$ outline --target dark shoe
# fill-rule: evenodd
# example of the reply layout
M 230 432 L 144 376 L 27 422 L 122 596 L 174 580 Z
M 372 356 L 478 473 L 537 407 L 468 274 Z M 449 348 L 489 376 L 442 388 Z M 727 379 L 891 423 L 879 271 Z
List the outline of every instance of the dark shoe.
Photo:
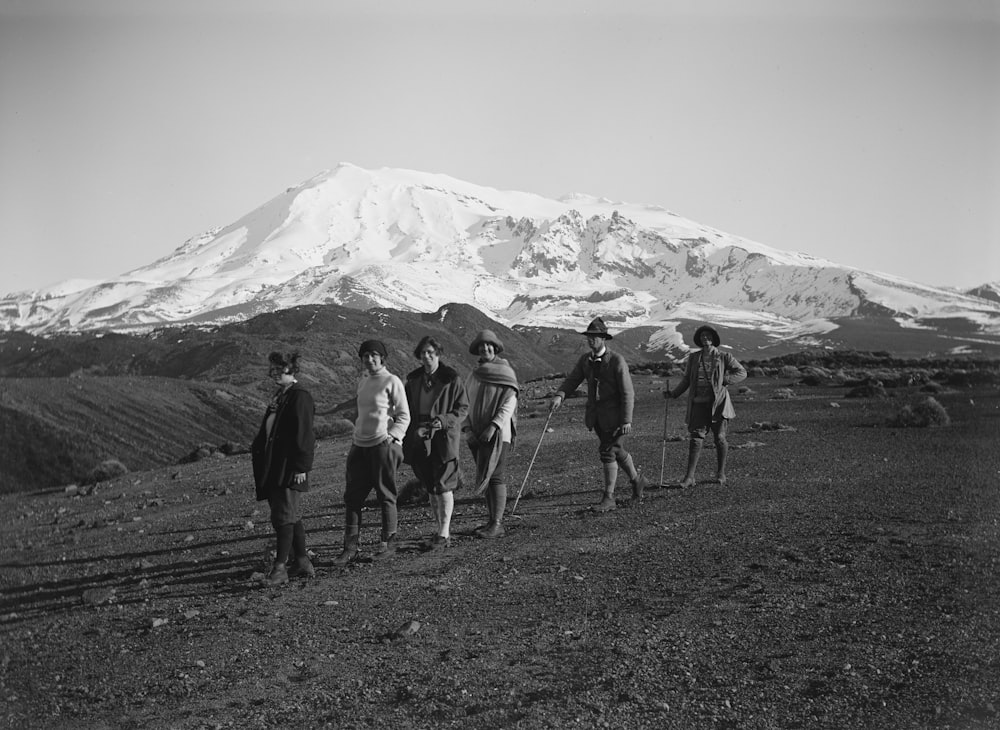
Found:
M 332 560 L 332 565 L 336 567 L 346 567 L 357 555 L 359 551 L 359 538 L 357 533 L 345 537 L 344 546 L 343 550 L 337 557 Z
M 504 536 L 505 530 L 502 524 L 497 522 L 495 522 L 488 525 L 477 533 L 476 537 L 483 539 L 494 539 Z
M 424 543 L 424 551 L 433 551 L 445 548 L 449 548 L 451 545 L 450 537 L 446 537 L 439 535 L 435 535 L 428 541 Z
M 617 506 L 613 494 L 605 493 L 601 501 L 592 507 L 592 510 L 596 512 L 606 512 L 615 510 Z
M 372 557 L 373 560 L 378 561 L 386 560 L 392 558 L 396 553 L 398 546 L 396 535 L 392 534 L 386 542 L 380 542 L 379 547 Z
M 631 482 L 632 486 L 632 497 L 634 501 L 642 501 L 645 489 L 649 486 L 648 481 L 641 473 L 637 475 L 636 479 Z
M 270 586 L 276 586 L 287 583 L 289 579 L 288 571 L 284 563 L 275 562 L 270 572 L 263 580 L 263 584 Z
M 295 559 L 293 563 L 288 567 L 287 573 L 289 578 L 303 577 L 304 578 L 311 578 L 315 577 L 315 569 L 307 555 Z

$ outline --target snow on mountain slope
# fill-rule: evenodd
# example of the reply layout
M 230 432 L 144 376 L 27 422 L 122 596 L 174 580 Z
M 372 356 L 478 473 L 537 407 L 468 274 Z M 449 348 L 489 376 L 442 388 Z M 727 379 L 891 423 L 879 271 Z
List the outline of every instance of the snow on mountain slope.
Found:
M 687 220 L 661 207 L 618 203 L 583 194 L 555 200 L 524 192 L 494 190 L 443 175 L 396 169 L 367 170 L 344 163 L 283 193 L 229 225 L 194 238 L 158 261 L 104 282 L 67 284 L 0 298 L 0 326 L 39 333 L 64 330 L 136 329 L 181 322 L 221 322 L 301 304 L 331 302 L 359 308 L 378 306 L 430 312 L 446 302 L 465 302 L 508 324 L 580 327 L 599 314 L 620 327 L 647 324 L 668 326 L 692 306 L 733 313 L 735 318 L 779 336 L 837 318 L 878 313 L 908 322 L 937 317 L 965 317 L 992 331 L 1000 328 L 1000 303 L 842 266 L 802 254 L 781 251 Z

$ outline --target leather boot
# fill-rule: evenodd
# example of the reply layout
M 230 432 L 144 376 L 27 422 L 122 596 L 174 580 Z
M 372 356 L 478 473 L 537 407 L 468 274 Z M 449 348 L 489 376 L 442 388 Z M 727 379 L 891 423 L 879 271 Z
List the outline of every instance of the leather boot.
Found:
M 476 533 L 477 537 L 484 539 L 493 539 L 501 537 L 505 534 L 505 530 L 501 522 L 493 520 L 485 528 Z
M 632 488 L 632 499 L 636 502 L 641 502 L 643 499 L 645 490 L 648 486 L 648 480 L 639 472 L 631 482 Z
M 494 489 L 493 485 L 488 484 L 485 493 L 485 500 L 487 508 L 487 522 L 474 528 L 473 533 L 477 536 L 481 532 L 485 530 L 493 523 L 495 514 L 494 502 L 495 500 Z
M 397 538 L 395 532 L 385 540 L 381 542 L 378 548 L 372 557 L 373 561 L 383 561 L 392 558 L 396 553 L 398 546 Z
M 616 509 L 617 506 L 612 492 L 608 491 L 605 491 L 600 502 L 592 507 L 592 510 L 598 512 L 607 512 Z
M 358 552 L 359 536 L 360 528 L 356 526 L 349 526 L 345 528 L 344 544 L 343 551 L 332 561 L 332 565 L 339 567 L 345 567 L 349 562 L 355 558 Z
M 618 472 L 618 466 L 616 462 L 603 463 L 604 479 L 605 486 L 601 501 L 593 507 L 593 510 L 599 512 L 606 512 L 616 508 L 616 504 L 613 496 L 616 484 Z
M 294 559 L 287 572 L 289 578 L 301 577 L 306 578 L 311 578 L 315 577 L 315 569 L 308 556 L 302 556 Z
M 275 561 L 270 572 L 263 580 L 264 585 L 275 586 L 287 583 L 289 578 L 286 566 L 284 562 Z

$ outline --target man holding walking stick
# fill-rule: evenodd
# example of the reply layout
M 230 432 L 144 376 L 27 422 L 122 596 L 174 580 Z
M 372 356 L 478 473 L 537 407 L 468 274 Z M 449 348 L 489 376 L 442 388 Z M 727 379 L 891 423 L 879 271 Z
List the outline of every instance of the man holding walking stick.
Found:
M 629 477 L 632 487 L 632 500 L 640 502 L 648 482 L 635 466 L 631 455 L 624 447 L 624 438 L 631 433 L 634 402 L 634 389 L 626 361 L 623 356 L 610 350 L 605 343 L 612 338 L 602 318 L 594 319 L 582 334 L 586 337 L 590 352 L 581 356 L 572 371 L 561 385 L 550 403 L 550 410 L 558 409 L 567 395 L 574 392 L 581 383 L 587 381 L 587 399 L 585 421 L 587 428 L 594 431 L 599 439 L 599 454 L 603 469 L 604 486 L 601 501 L 593 507 L 593 511 L 606 512 L 616 508 L 614 492 L 620 467 Z

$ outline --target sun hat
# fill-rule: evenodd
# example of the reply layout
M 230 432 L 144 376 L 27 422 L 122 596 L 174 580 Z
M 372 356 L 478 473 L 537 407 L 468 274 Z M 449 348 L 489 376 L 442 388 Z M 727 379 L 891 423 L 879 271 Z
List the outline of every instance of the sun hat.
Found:
M 494 332 L 488 329 L 479 331 L 469 347 L 469 354 L 479 355 L 478 349 L 481 344 L 486 343 L 491 343 L 494 347 L 497 354 L 501 353 L 504 349 L 503 344 Z
M 601 317 L 597 317 L 589 324 L 587 330 L 579 333 L 586 336 L 594 336 L 601 337 L 605 339 L 613 339 L 612 335 L 608 333 L 608 330 L 606 325 Z
M 694 333 L 693 338 L 695 345 L 700 348 L 701 346 L 700 338 L 703 332 L 707 332 L 712 335 L 713 345 L 717 347 L 720 345 L 721 340 L 719 334 L 713 327 L 706 325 L 702 325 Z

